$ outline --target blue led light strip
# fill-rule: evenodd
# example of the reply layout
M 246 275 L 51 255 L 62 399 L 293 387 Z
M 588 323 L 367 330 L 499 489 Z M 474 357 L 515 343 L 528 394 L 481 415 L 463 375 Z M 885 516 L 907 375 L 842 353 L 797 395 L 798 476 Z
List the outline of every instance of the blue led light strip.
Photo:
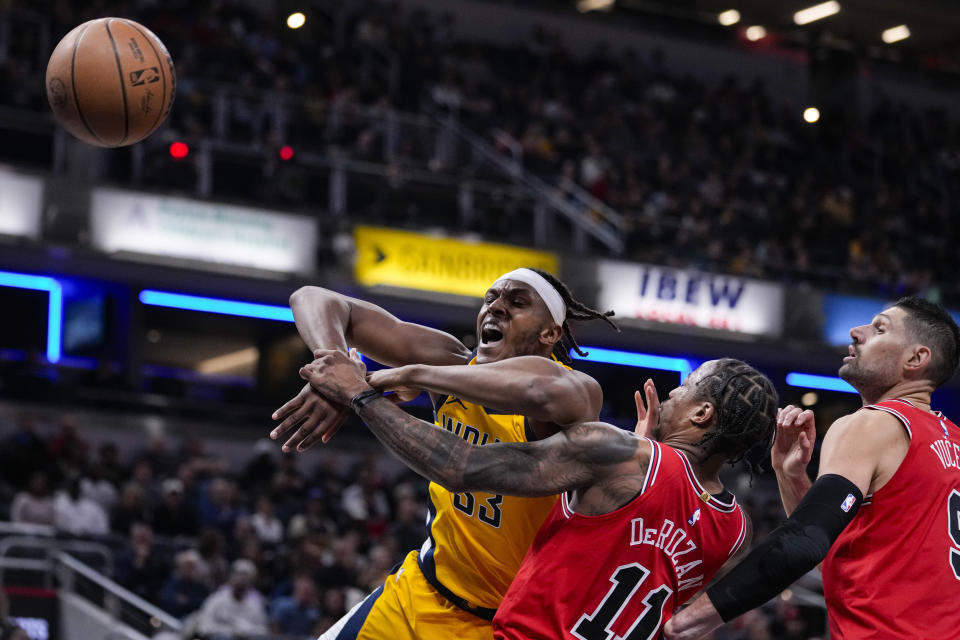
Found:
M 570 350 L 570 356 L 574 359 L 660 370 L 673 371 L 679 373 L 682 381 L 689 375 L 693 368 L 690 362 L 685 358 L 661 356 L 657 355 L 592 347 L 581 347 L 582 351 L 587 352 L 587 356 L 580 356 L 574 350 Z
M 836 377 L 795 372 L 787 373 L 786 380 L 786 384 L 790 386 L 822 390 L 850 393 L 858 393 L 848 382 Z
M 147 305 L 237 316 L 289 322 L 294 322 L 292 311 L 289 307 L 198 296 L 151 290 L 142 290 L 139 295 L 139 300 Z
M 61 359 L 62 307 L 62 288 L 59 282 L 53 278 L 12 272 L 0 271 L 0 286 L 23 289 L 44 291 L 48 293 L 48 320 L 46 354 L 48 362 L 57 363 Z

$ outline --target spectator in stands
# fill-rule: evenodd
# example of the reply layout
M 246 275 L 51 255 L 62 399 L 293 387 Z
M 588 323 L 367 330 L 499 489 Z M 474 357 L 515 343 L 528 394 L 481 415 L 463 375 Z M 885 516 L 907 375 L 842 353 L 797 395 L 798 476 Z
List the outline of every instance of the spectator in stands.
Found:
M 197 550 L 201 560 L 198 573 L 201 580 L 213 588 L 220 585 L 227 579 L 229 568 L 224 552 L 225 546 L 225 537 L 218 529 L 207 528 L 202 530 L 197 540 Z
M 248 560 L 240 559 L 232 564 L 229 581 L 206 599 L 200 611 L 197 622 L 197 631 L 209 640 L 239 640 L 243 638 L 256 638 L 267 633 L 267 618 L 262 595 L 252 587 L 256 580 L 257 572 L 255 565 Z
M 253 448 L 255 456 L 245 465 L 241 478 L 243 488 L 251 490 L 268 486 L 277 472 L 277 464 L 275 460 L 275 443 L 268 439 L 262 438 L 255 443 Z
M 265 495 L 259 495 L 256 500 L 256 508 L 255 512 L 251 517 L 251 523 L 260 542 L 267 545 L 277 545 L 283 541 L 284 533 L 283 525 L 274 513 L 273 504 L 269 496 Z
M 117 486 L 105 477 L 102 464 L 98 459 L 88 464 L 81 480 L 81 493 L 86 497 L 98 503 L 106 512 L 110 514 L 118 499 Z
M 154 545 L 154 536 L 151 527 L 144 523 L 135 523 L 130 526 L 128 543 L 116 557 L 115 576 L 118 583 L 150 602 L 154 601 L 160 588 L 169 572 L 168 562 L 162 551 Z
M 57 493 L 54 499 L 55 525 L 60 530 L 76 535 L 106 535 L 109 531 L 109 525 L 106 513 L 99 504 L 81 495 L 79 477 L 68 478 L 66 489 Z
M 272 482 L 272 491 L 274 495 L 285 496 L 293 496 L 302 497 L 306 491 L 307 485 L 307 480 L 303 473 L 298 470 L 298 458 L 292 453 L 288 453 L 281 456 L 281 460 L 280 467 L 274 475 Z
M 153 473 L 161 477 L 166 477 L 174 473 L 178 465 L 176 458 L 169 450 L 167 438 L 160 426 L 156 425 L 150 425 L 146 447 L 135 458 L 136 462 L 144 461 L 148 463 Z
M 314 487 L 309 490 L 305 510 L 292 516 L 288 524 L 287 534 L 288 540 L 298 540 L 308 535 L 318 533 L 328 535 L 334 535 L 338 529 L 335 519 L 330 514 L 324 490 L 319 487 Z
M 307 575 L 299 575 L 294 578 L 292 595 L 279 597 L 273 601 L 270 611 L 270 628 L 273 633 L 295 636 L 310 636 L 321 617 L 321 611 L 319 607 L 319 600 L 316 587 L 312 579 Z
M 142 485 L 131 481 L 124 486 L 118 501 L 111 513 L 110 520 L 110 526 L 113 531 L 120 532 L 129 532 L 132 525 L 138 522 L 151 522 L 151 513 L 146 504 Z
M 174 572 L 167 580 L 160 591 L 159 606 L 172 615 L 182 618 L 199 609 L 210 594 L 210 588 L 200 579 L 199 572 L 201 560 L 199 555 L 195 550 L 189 549 L 176 554 Z
M 80 474 L 85 469 L 87 456 L 90 448 L 89 443 L 80 435 L 75 418 L 68 414 L 64 414 L 60 420 L 60 431 L 49 441 L 48 450 L 56 462 L 59 472 L 59 477 L 66 477 Z
M 358 523 L 362 523 L 373 537 L 380 537 L 385 533 L 390 512 L 390 507 L 387 495 L 383 488 L 382 476 L 376 466 L 376 462 L 369 458 L 357 464 L 354 472 L 355 482 L 344 489 L 342 496 L 342 508 L 351 519 Z
M 96 462 L 101 470 L 102 477 L 109 481 L 114 487 L 119 487 L 127 476 L 128 474 L 126 467 L 121 462 L 119 450 L 116 444 L 111 440 L 100 445 L 98 449 L 98 457 Z
M 155 533 L 166 536 L 195 536 L 198 530 L 195 512 L 185 503 L 183 483 L 177 478 L 168 478 L 162 482 L 162 497 L 160 503 L 153 512 L 152 522 Z
M 201 490 L 199 497 L 198 510 L 198 520 L 200 526 L 217 528 L 225 534 L 232 535 L 238 513 L 235 504 L 235 485 L 224 477 L 219 476 L 214 478 L 207 484 L 206 491 Z
M 50 455 L 44 442 L 36 433 L 36 421 L 33 415 L 26 412 L 17 417 L 17 430 L 0 444 L 0 472 L 9 484 L 15 487 L 22 487 L 33 471 L 47 469 L 51 461 Z
M 17 493 L 13 501 L 10 511 L 10 517 L 13 522 L 47 525 L 55 525 L 55 515 L 54 502 L 49 492 L 47 475 L 42 471 L 36 471 L 31 474 L 27 489 Z
M 399 497 L 396 506 L 396 512 L 389 529 L 389 534 L 395 543 L 397 553 L 401 555 L 409 551 L 420 547 L 426 536 L 424 515 L 426 510 L 423 505 L 417 502 L 412 495 L 404 495 Z

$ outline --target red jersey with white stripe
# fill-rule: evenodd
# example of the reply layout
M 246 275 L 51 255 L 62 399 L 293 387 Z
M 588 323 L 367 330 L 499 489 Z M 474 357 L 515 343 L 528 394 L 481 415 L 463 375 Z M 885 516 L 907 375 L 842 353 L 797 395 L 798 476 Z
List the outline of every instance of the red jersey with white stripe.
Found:
M 652 448 L 647 475 L 638 496 L 624 506 L 606 515 L 586 516 L 572 511 L 567 495 L 563 494 L 538 532 L 494 618 L 494 636 L 499 640 L 554 640 L 563 639 L 600 640 L 615 638 L 647 640 L 654 637 L 674 610 L 709 582 L 720 567 L 740 548 L 745 536 L 745 517 L 731 493 L 712 497 L 698 482 L 684 453 L 645 438 Z
M 901 421 L 910 437 L 908 453 L 891 479 L 876 492 L 865 497 L 859 512 L 834 543 L 823 564 L 823 580 L 832 638 L 841 640 L 900 639 L 955 640 L 960 637 L 960 429 L 938 412 L 932 413 L 916 408 L 907 401 L 895 399 L 868 406 L 863 410 L 880 410 L 894 415 Z

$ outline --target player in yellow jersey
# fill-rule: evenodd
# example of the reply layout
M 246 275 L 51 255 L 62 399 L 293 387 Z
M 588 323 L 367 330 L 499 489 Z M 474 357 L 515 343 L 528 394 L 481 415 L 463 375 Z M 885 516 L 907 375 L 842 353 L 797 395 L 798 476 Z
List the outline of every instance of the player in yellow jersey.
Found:
M 546 272 L 520 268 L 498 278 L 487 291 L 477 319 L 478 348 L 475 355 L 451 335 L 424 326 L 403 322 L 373 304 L 315 287 L 301 288 L 290 299 L 299 332 L 311 349 L 358 349 L 374 360 L 395 368 L 371 373 L 371 384 L 381 389 L 424 389 L 431 394 L 436 424 L 473 443 L 520 442 L 548 437 L 566 426 L 597 419 L 603 397 L 598 383 L 592 378 L 567 366 L 569 347 L 579 351 L 567 321 L 601 319 L 612 325 L 607 316 L 574 299 L 564 284 Z M 411 552 L 383 586 L 369 596 L 324 634 L 321 640 L 449 640 L 489 640 L 492 636 L 491 621 L 535 534 L 556 498 L 518 498 L 480 492 L 453 494 L 437 484 L 430 483 L 429 537 L 420 550 Z M 283 447 L 302 451 L 334 434 L 350 410 L 328 402 L 307 386 L 272 416 L 281 422 L 270 436 L 275 438 L 298 426 Z M 510 397 L 509 407 L 500 399 Z

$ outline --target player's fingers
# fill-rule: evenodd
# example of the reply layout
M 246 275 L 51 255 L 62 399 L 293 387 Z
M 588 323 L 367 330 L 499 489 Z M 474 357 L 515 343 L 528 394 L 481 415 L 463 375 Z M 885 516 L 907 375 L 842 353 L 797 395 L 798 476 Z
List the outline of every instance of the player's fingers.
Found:
M 343 420 L 342 420 L 332 428 L 322 435 L 322 442 L 325 443 L 329 442 L 336 434 L 341 428 L 345 421 L 345 416 Z
M 325 442 L 339 429 L 339 425 L 343 422 L 338 414 L 328 414 L 297 446 L 297 451 L 302 452 L 311 448 L 322 441 Z
M 798 416 L 797 421 L 798 424 L 802 424 L 806 423 L 813 424 L 814 422 L 814 415 L 813 411 L 808 409 L 809 410 L 805 410 Z
M 781 424 L 785 427 L 790 427 L 794 425 L 796 419 L 800 412 L 800 409 L 791 405 L 786 408 L 785 409 L 781 417 Z
M 282 449 L 285 453 L 295 449 L 299 449 L 299 445 L 312 433 L 319 422 L 321 422 L 326 415 L 325 411 L 315 411 L 307 416 L 296 432 L 283 444 Z
M 634 396 L 637 414 L 637 418 L 638 422 L 643 421 L 646 415 L 646 409 L 643 402 L 643 397 L 640 390 L 635 390 Z
M 288 415 L 279 425 L 278 425 L 270 432 L 270 438 L 275 439 L 286 433 L 291 429 L 297 426 L 304 421 L 308 414 L 300 409 Z
M 300 407 L 302 404 L 302 400 L 299 395 L 296 396 L 288 401 L 274 412 L 271 416 L 273 420 L 279 420 L 283 418 Z
M 645 386 L 647 410 L 648 414 L 648 424 L 656 424 L 659 419 L 660 406 L 656 388 L 652 380 L 648 380 Z

